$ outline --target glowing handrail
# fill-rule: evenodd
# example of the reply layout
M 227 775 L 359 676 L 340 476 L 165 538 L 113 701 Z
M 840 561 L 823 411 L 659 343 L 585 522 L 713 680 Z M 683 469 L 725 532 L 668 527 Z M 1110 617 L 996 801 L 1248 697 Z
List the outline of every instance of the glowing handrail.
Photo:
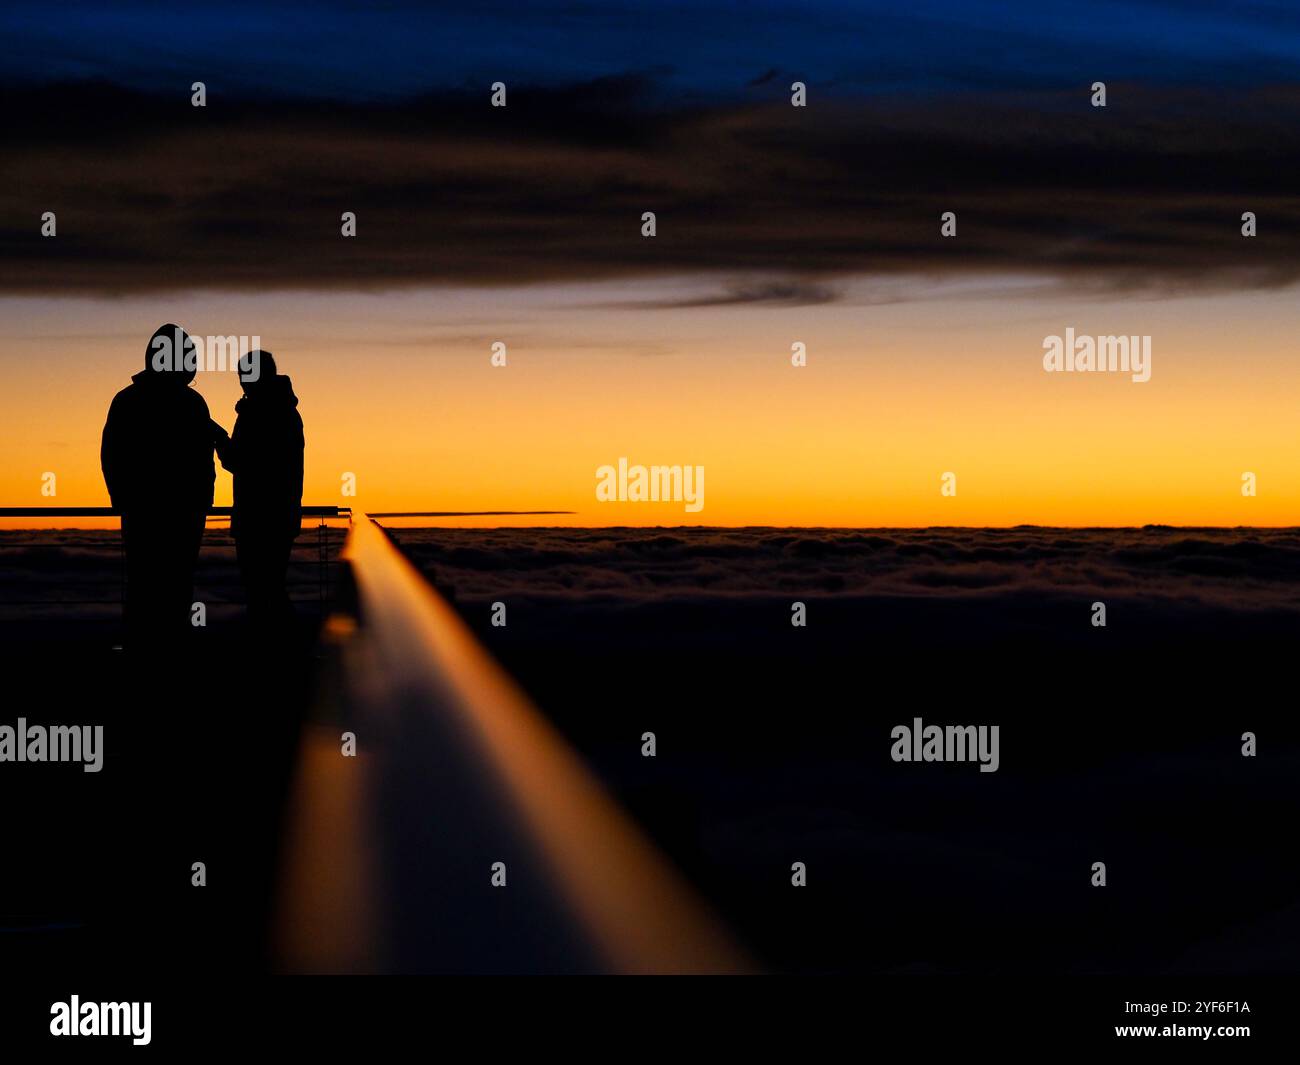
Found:
M 355 584 L 360 624 L 349 628 L 341 643 L 348 731 L 355 732 L 360 756 L 343 759 L 334 733 L 310 748 L 302 771 L 282 933 L 282 963 L 288 969 L 468 972 L 735 972 L 749 969 L 748 961 L 684 882 L 596 781 L 569 746 L 476 640 L 464 623 L 372 520 L 355 522 L 344 550 Z M 506 886 L 491 884 L 495 862 L 505 863 Z

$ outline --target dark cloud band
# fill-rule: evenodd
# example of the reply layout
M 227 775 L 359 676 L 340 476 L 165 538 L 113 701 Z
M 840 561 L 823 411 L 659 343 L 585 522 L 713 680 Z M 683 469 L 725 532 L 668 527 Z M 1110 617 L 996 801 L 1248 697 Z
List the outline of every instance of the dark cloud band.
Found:
M 1290 283 L 1300 274 L 1300 201 L 1292 185 L 1300 155 L 1300 94 L 1292 89 L 1216 94 L 1111 85 L 1107 109 L 1089 107 L 1086 86 L 1077 93 L 916 99 L 663 109 L 652 106 L 653 78 L 628 76 L 554 90 L 512 87 L 507 108 L 491 109 L 486 91 L 365 105 L 291 103 L 190 106 L 187 94 L 166 100 L 100 84 L 7 91 L 4 156 L 0 163 L 0 292 L 122 293 L 193 288 L 377 288 L 421 284 L 489 285 L 717 273 L 756 278 L 688 303 L 819 302 L 834 298 L 836 278 L 907 271 L 941 275 L 1017 272 L 1130 291 L 1192 286 L 1243 288 Z M 41 237 L 40 218 L 46 210 L 57 213 L 57 237 Z M 957 237 L 939 235 L 943 211 L 957 213 Z M 343 211 L 357 213 L 357 237 L 340 236 Z M 1258 215 L 1258 237 L 1241 236 L 1242 212 Z M 640 235 L 645 210 L 657 213 L 657 236 Z

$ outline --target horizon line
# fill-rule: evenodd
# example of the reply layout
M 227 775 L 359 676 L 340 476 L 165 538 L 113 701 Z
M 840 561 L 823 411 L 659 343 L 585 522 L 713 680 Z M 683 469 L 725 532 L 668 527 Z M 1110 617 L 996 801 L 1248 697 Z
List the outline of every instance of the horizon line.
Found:
M 1273 531 L 1300 530 L 1300 524 L 1265 525 L 1261 524 L 1243 525 L 1185 524 L 1153 523 L 1121 525 L 1016 523 L 1007 525 L 879 525 L 865 524 L 843 525 L 809 524 L 730 523 L 732 524 L 576 525 L 567 524 L 451 526 L 445 528 L 522 530 L 531 529 L 654 530 L 720 529 L 741 530 L 756 529 L 818 531 L 944 531 L 948 530 L 971 531 L 1059 530 L 1080 531 L 1140 531 L 1145 530 L 1198 531 L 1237 531 L 1242 530 Z M 368 512 L 357 510 L 352 513 L 372 519 L 439 517 L 564 515 L 578 513 L 573 511 L 490 511 Z M 46 527 L 19 526 L 5 529 L 0 527 L 0 532 L 107 531 L 111 529 L 82 526 L 62 526 Z M 46 508 L 0 508 L 0 521 L 36 516 L 34 512 Z M 22 515 L 4 513 L 5 509 L 26 511 Z M 76 515 L 51 514 L 51 518 Z M 63 508 L 47 508 L 52 511 Z

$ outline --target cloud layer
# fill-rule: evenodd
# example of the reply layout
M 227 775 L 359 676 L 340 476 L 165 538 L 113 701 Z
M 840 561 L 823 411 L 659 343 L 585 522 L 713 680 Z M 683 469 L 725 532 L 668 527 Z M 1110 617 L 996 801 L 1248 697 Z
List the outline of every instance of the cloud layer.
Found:
M 1300 531 L 1292 529 L 1063 529 L 1025 527 L 1008 529 L 918 529 L 842 530 L 755 528 L 396 530 L 402 549 L 441 585 L 463 599 L 563 600 L 635 605 L 748 599 L 890 600 L 919 617 L 942 621 L 944 601 L 985 611 L 993 601 L 1018 599 L 1037 612 L 1052 613 L 1064 602 L 1087 606 L 1095 600 L 1123 600 L 1188 618 L 1226 611 L 1300 623 Z
M 1107 109 L 1092 108 L 1085 85 L 1079 91 L 813 101 L 801 110 L 776 91 L 762 103 L 663 107 L 653 76 L 632 74 L 555 88 L 512 87 L 507 109 L 492 109 L 484 93 L 449 92 L 389 103 L 232 102 L 215 97 L 204 110 L 190 107 L 187 95 L 160 97 L 99 83 L 8 90 L 0 181 L 0 292 L 118 293 L 197 288 L 383 287 L 420 284 L 486 285 L 698 274 L 720 277 L 689 304 L 822 302 L 836 297 L 835 279 L 856 275 L 1020 273 L 1131 293 L 1187 286 L 1243 287 L 1289 283 L 1300 273 L 1300 204 L 1291 181 L 1300 161 L 1300 94 L 1291 88 L 1206 92 L 1111 84 Z M 952 210 L 959 217 L 957 238 L 940 237 L 940 214 Z M 1257 214 L 1259 237 L 1242 238 L 1240 215 Z M 357 237 L 340 236 L 342 212 L 357 213 Z M 44 211 L 57 213 L 58 237 L 41 238 Z M 644 211 L 657 214 L 657 237 L 640 236 Z

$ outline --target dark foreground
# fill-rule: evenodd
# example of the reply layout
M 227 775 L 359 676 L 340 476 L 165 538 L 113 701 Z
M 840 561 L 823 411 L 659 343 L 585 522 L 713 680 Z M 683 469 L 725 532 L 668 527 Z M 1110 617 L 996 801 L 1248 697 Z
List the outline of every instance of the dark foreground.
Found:
M 402 546 L 459 606 L 479 635 L 772 970 L 800 972 L 1087 973 L 1294 973 L 1300 969 L 1300 858 L 1288 841 L 1300 807 L 1300 729 L 1287 705 L 1300 622 L 1300 535 L 1294 530 L 606 530 L 399 531 Z M 1001 768 L 982 775 L 975 764 L 902 764 L 891 761 L 891 729 L 919 717 L 927 724 L 999 724 Z M 806 863 L 808 887 L 791 887 L 791 864 Z M 807 604 L 807 627 L 791 626 L 791 602 Z M 1256 733 L 1258 755 L 1242 757 L 1243 732 Z M 1107 886 L 1091 886 L 1093 862 L 1106 863 Z M 1092 626 L 1094 601 L 1107 604 L 1107 627 Z M 491 625 L 492 602 L 506 603 L 507 625 Z M 656 733 L 657 757 L 640 754 L 645 731 Z
M 97 773 L 76 764 L 0 763 L 0 809 L 5 810 L 6 874 L 0 881 L 0 946 L 8 970 L 32 975 L 264 971 L 284 807 L 302 727 L 319 689 L 321 656 L 316 637 L 323 614 L 314 536 L 304 535 L 291 570 L 299 623 L 273 646 L 253 640 L 244 619 L 232 545 L 226 533 L 208 530 L 194 594 L 207 608 L 206 622 L 169 650 L 122 648 L 119 541 L 115 532 L 0 533 L 0 623 L 6 698 L 0 724 L 103 726 L 103 766 Z M 194 863 L 203 863 L 207 884 L 196 891 Z M 343 532 L 332 531 L 329 551 L 334 557 Z
M 1300 732 L 1289 709 L 1290 665 L 1300 628 L 1300 537 L 1293 531 L 401 530 L 402 548 L 456 604 L 481 637 L 767 969 L 781 972 L 1025 974 L 1258 974 L 1300 970 L 1300 860 L 1289 838 L 1299 813 Z M 290 655 L 260 658 L 245 642 L 236 609 L 169 669 L 147 668 L 111 647 L 111 618 L 88 622 L 71 612 L 6 621 L 7 724 L 16 719 L 103 723 L 114 738 L 100 775 L 72 766 L 4 766 L 0 779 L 9 870 L 2 891 L 5 958 L 20 972 L 257 973 L 269 967 L 265 930 L 285 792 L 304 714 L 329 691 L 328 657 L 312 640 L 317 614 Z M 999 725 L 1000 768 L 892 762 L 890 729 L 919 717 L 927 724 Z M 35 557 L 7 552 L 7 588 L 70 567 L 106 565 L 93 549 L 56 543 Z M 193 861 L 208 867 L 206 891 L 191 888 Z M 806 603 L 807 627 L 791 626 L 791 602 Z M 791 863 L 805 863 L 808 887 L 791 886 Z M 1091 625 L 1093 602 L 1107 603 L 1107 627 Z M 1241 756 L 1245 731 L 1257 734 L 1258 756 Z M 657 757 L 642 757 L 643 732 L 656 733 Z M 1107 886 L 1091 886 L 1093 862 L 1106 863 Z M 507 625 L 491 625 L 492 602 L 506 604 Z

